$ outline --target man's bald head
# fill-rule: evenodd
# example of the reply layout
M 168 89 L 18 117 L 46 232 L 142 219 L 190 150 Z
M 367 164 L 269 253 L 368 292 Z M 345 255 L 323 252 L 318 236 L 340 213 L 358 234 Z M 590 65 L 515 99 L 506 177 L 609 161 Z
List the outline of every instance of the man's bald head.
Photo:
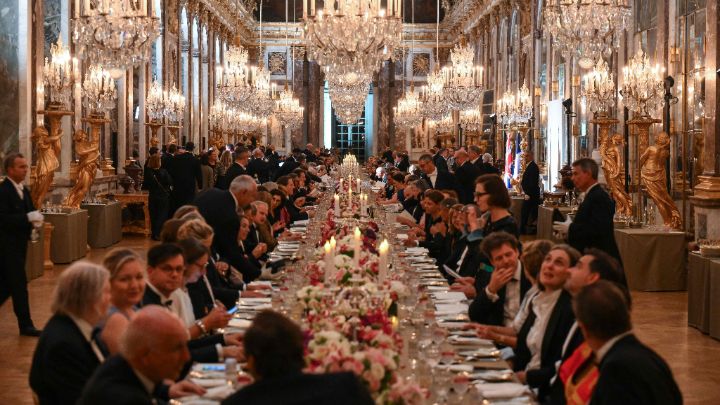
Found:
M 177 380 L 184 365 L 190 358 L 187 345 L 188 333 L 180 319 L 163 307 L 155 305 L 149 305 L 137 312 L 128 325 L 121 339 L 121 354 L 128 361 L 132 367 L 156 383 L 166 379 Z

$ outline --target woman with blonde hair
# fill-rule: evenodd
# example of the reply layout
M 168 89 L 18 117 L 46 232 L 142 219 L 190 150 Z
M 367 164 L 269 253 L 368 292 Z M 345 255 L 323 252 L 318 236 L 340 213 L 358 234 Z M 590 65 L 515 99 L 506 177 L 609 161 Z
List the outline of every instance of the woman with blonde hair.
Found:
M 103 264 L 110 274 L 111 306 L 101 328 L 100 337 L 110 354 L 118 353 L 120 349 L 120 339 L 130 321 L 137 311 L 137 306 L 143 298 L 145 287 L 145 272 L 142 260 L 135 251 L 125 248 L 118 248 L 112 250 L 104 257 Z
M 30 386 L 38 398 L 40 404 L 74 404 L 79 398 L 83 388 L 95 370 L 104 360 L 104 355 L 94 339 L 93 329 L 107 313 L 111 297 L 108 271 L 101 266 L 85 261 L 79 261 L 71 265 L 59 276 L 52 300 L 51 308 L 53 315 L 45 327 L 40 337 L 33 356 L 29 379 Z

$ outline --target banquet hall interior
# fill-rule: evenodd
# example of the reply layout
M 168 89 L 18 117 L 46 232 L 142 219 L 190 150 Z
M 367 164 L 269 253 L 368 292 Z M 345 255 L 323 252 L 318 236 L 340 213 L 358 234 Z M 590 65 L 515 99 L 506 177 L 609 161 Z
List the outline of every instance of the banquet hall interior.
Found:
M 589 255 L 573 242 L 573 220 L 579 224 L 588 187 L 578 186 L 577 175 L 582 170 L 598 182 L 610 211 L 606 224 L 590 230 L 611 239 L 630 298 L 632 333 L 666 362 L 686 404 L 720 404 L 720 72 L 720 16 L 716 0 L 0 0 L 0 159 L 4 162 L 0 195 L 0 297 L 0 404 L 56 404 L 32 385 L 42 340 L 36 336 L 55 316 L 64 272 L 84 261 L 107 266 L 108 252 L 128 247 L 152 268 L 151 249 L 166 242 L 166 229 L 178 207 L 195 205 L 215 236 L 209 253 L 223 259 L 223 242 L 237 249 L 236 234 L 223 234 L 225 217 L 212 224 L 213 208 L 205 212 L 203 197 L 218 189 L 234 197 L 241 236 L 248 222 L 254 236 L 258 206 L 273 217 L 274 203 L 238 202 L 239 179 L 251 177 L 269 198 L 289 199 L 287 213 L 299 226 L 270 229 L 278 248 L 257 254 L 240 241 L 242 261 L 286 299 L 272 298 L 272 308 L 299 320 L 289 301 L 288 286 L 300 287 L 319 262 L 332 267 L 324 236 L 328 226 L 357 231 L 377 222 L 392 246 L 389 260 L 378 243 L 367 248 L 392 270 L 379 276 L 417 287 L 403 258 L 419 252 L 406 247 L 427 243 L 431 260 L 447 291 L 466 293 L 461 302 L 472 311 L 475 293 L 446 285 L 468 277 L 459 270 L 466 254 L 459 255 L 457 278 L 433 254 L 431 234 L 459 229 L 447 218 L 441 231 L 428 225 L 432 204 L 466 213 L 491 190 L 482 173 L 496 173 L 509 200 L 505 209 L 519 226 L 520 254 L 532 241 L 549 240 L 556 248 L 566 243 Z M 403 329 L 417 321 L 410 312 L 394 326 L 405 341 L 392 382 L 418 378 L 422 401 L 392 402 L 369 382 L 375 403 L 475 403 L 457 387 L 437 398 L 438 385 L 454 385 L 458 378 L 439 382 L 412 368 L 425 361 L 422 349 L 410 361 L 401 355 L 416 335 Z M 424 193 L 422 221 L 398 199 L 410 189 Z M 556 403 L 531 384 L 519 403 Z M 245 268 L 235 269 L 245 281 L 237 302 L 254 299 Z M 196 325 L 208 336 L 196 307 L 187 330 Z M 492 255 L 474 245 L 490 261 L 473 274 L 492 271 Z M 30 305 L 24 325 L 18 308 L 22 300 Z M 505 361 L 506 344 L 498 344 L 497 361 Z M 20 161 L 27 163 L 27 174 L 17 175 Z M 506 377 L 524 383 L 524 372 Z M 423 300 L 434 293 L 411 291 Z M 282 246 L 300 250 L 285 256 Z

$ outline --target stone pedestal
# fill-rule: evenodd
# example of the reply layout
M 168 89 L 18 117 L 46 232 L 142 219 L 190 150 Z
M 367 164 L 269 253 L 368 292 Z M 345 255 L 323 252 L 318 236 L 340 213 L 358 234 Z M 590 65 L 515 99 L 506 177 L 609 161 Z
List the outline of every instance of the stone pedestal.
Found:
M 694 208 L 695 236 L 695 240 L 705 239 L 720 240 L 720 177 L 710 176 L 699 176 L 700 182 L 694 189 L 694 196 L 689 198 Z

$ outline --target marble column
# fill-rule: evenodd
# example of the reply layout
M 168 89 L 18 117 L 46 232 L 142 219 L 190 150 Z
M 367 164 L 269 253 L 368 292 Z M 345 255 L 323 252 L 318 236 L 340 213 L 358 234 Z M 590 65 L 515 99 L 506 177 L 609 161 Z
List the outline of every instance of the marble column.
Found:
M 385 62 L 378 74 L 377 84 L 376 86 L 377 94 L 376 94 L 378 110 L 377 119 L 378 125 L 376 135 L 376 140 L 377 150 L 381 152 L 391 145 L 392 132 L 393 128 L 392 121 L 392 107 L 391 103 L 392 97 L 392 91 L 391 87 L 394 77 L 394 68 L 390 62 Z
M 187 63 L 186 80 L 187 86 L 186 93 L 184 94 L 186 102 L 185 117 L 181 134 L 181 139 L 178 139 L 178 143 L 181 144 L 186 142 L 192 139 L 192 130 L 194 118 L 193 113 L 193 107 L 194 103 L 193 96 L 194 77 L 193 37 L 193 24 L 194 18 L 193 11 L 188 9 L 186 14 L 187 18 L 187 31 L 188 35 L 187 40 Z M 182 135 L 185 135 L 185 142 L 183 142 Z
M 705 86 L 704 133 L 704 171 L 694 189 L 694 195 L 691 200 L 695 210 L 694 218 L 695 222 L 695 239 L 720 239 L 720 159 L 716 158 L 720 150 L 720 121 L 717 116 L 720 105 L 720 84 L 718 80 L 720 65 L 720 46 L 718 35 L 720 28 L 720 18 L 717 1 L 709 1 L 706 5 L 706 37 Z
M 324 77 L 318 64 L 314 62 L 309 62 L 303 65 L 307 68 L 307 74 L 303 75 L 307 78 L 307 85 L 306 89 L 307 95 L 307 104 L 305 105 L 307 120 L 306 142 L 317 146 L 320 142 L 320 135 L 322 127 L 322 122 L 320 121 L 321 113 L 321 98 L 323 97 Z M 292 145 L 304 149 L 304 144 Z

